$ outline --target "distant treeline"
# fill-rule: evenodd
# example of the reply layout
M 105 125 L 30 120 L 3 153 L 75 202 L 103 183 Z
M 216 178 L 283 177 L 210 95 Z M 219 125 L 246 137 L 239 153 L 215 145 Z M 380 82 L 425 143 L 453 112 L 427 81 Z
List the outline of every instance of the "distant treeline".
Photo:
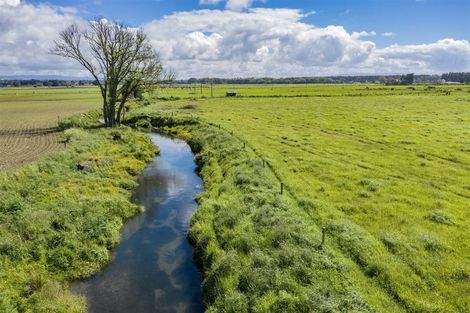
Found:
M 277 78 L 268 77 L 260 78 L 192 78 L 185 80 L 178 80 L 173 83 L 180 84 L 280 84 L 349 84 L 360 83 L 364 84 L 371 83 L 390 85 L 409 85 L 414 83 L 425 84 L 435 84 L 447 82 L 470 83 L 470 72 L 463 72 L 459 73 L 445 73 L 441 75 L 416 75 L 412 74 L 400 75 L 382 75 L 350 76 L 301 77 Z M 68 87 L 79 86 L 96 85 L 96 82 L 89 80 L 50 80 L 30 79 L 26 80 L 18 79 L 6 79 L 0 81 L 0 87 L 17 87 L 28 86 L 47 87 L 70 86 Z
M 65 87 L 82 86 L 86 86 L 95 85 L 95 82 L 91 80 L 57 80 L 53 79 L 49 80 L 31 79 L 25 79 L 27 80 L 19 79 L 8 79 L 4 80 L 0 80 L 0 87 Z
M 442 74 L 442 79 L 443 79 L 448 82 L 449 82 L 470 83 L 470 72 L 462 72 L 458 73 L 446 73 Z
M 444 75 L 456 74 L 461 75 L 461 74 L 470 75 L 470 73 L 448 73 L 450 74 L 436 75 L 416 75 L 412 74 L 400 75 L 378 75 L 356 76 L 336 76 L 314 77 L 301 77 L 279 78 L 266 77 L 264 78 L 235 78 L 231 79 L 219 78 L 191 78 L 187 80 L 180 80 L 176 83 L 185 84 L 206 84 L 210 83 L 219 84 L 348 84 L 361 83 L 365 84 L 370 83 L 386 84 L 391 85 L 408 85 L 414 83 L 423 83 L 434 84 L 441 83 Z M 449 79 L 443 78 L 447 81 L 455 81 Z M 460 80 L 456 80 L 456 82 L 460 82 Z

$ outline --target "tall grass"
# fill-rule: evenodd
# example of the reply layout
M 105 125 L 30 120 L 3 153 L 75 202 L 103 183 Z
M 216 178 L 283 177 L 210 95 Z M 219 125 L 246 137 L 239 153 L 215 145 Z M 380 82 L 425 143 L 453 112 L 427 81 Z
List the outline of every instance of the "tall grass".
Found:
M 110 251 L 119 241 L 119 231 L 124 221 L 142 209 L 129 201 L 130 191 L 135 185 L 135 176 L 142 171 L 155 152 L 155 148 L 147 137 L 127 128 L 120 128 L 122 139 L 114 142 L 112 131 L 106 130 L 89 131 L 78 129 L 71 129 L 64 131 L 69 143 L 66 149 L 52 154 L 45 159 L 19 169 L 0 174 L 0 312 L 83 312 L 85 308 L 84 300 L 71 295 L 67 287 L 67 282 L 89 276 L 99 270 L 110 259 Z M 85 171 L 77 170 L 77 164 L 85 165 Z

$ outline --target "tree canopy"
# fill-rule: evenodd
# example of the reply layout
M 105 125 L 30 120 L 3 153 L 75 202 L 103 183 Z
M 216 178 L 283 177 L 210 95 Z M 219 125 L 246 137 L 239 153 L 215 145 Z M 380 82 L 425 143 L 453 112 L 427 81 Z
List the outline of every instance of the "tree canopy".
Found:
M 100 89 L 103 100 L 103 115 L 106 126 L 113 127 L 120 124 L 126 102 L 136 91 L 146 86 L 153 86 L 165 80 L 172 79 L 172 74 L 164 70 L 159 56 L 142 30 L 130 28 L 123 25 L 102 19 L 98 21 L 90 21 L 86 26 L 82 28 L 75 24 L 71 25 L 59 34 L 59 39 L 55 41 L 50 53 L 75 60 L 81 65 L 92 75 Z

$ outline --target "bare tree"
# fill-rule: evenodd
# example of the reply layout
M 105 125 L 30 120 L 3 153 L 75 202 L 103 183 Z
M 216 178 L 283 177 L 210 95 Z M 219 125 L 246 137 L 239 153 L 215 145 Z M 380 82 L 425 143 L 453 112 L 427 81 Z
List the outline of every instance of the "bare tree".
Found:
M 86 28 L 80 29 L 75 23 L 60 33 L 59 39 L 55 41 L 50 53 L 78 61 L 95 79 L 100 89 L 103 100 L 103 115 L 106 126 L 111 127 L 120 125 L 126 103 L 136 90 L 141 89 L 146 86 L 153 86 L 165 80 L 172 79 L 172 75 L 164 71 L 158 54 L 151 45 L 147 37 L 141 29 L 132 29 L 119 24 L 102 19 L 103 20 L 89 22 Z

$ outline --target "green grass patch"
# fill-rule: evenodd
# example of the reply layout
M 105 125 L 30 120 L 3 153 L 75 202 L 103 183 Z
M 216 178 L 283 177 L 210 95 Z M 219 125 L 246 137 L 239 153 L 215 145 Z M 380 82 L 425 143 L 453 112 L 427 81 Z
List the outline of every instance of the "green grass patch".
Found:
M 19 169 L 0 174 L 0 312 L 81 312 L 85 310 L 84 300 L 70 294 L 66 283 L 89 276 L 97 271 L 109 261 L 111 249 L 119 242 L 120 230 L 124 221 L 142 210 L 130 202 L 130 191 L 135 185 L 135 179 L 155 153 L 155 147 L 145 135 L 124 127 L 117 130 L 97 130 L 67 129 L 64 134 L 68 140 L 67 149 L 52 154 L 46 158 Z M 122 136 L 119 140 L 112 140 L 116 131 Z M 83 165 L 83 170 L 77 169 L 77 164 Z

